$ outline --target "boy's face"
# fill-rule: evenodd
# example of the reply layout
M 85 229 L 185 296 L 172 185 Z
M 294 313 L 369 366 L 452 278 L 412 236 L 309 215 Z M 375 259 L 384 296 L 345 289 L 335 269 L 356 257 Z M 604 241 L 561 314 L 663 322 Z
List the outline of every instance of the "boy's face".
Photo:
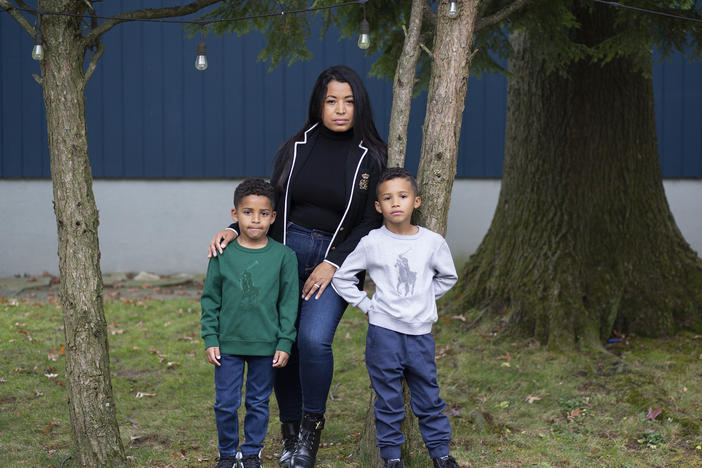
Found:
M 421 199 L 413 192 L 411 182 L 403 178 L 394 178 L 383 182 L 379 185 L 378 192 L 378 199 L 375 203 L 376 210 L 383 215 L 385 224 L 387 228 L 395 227 L 399 228 L 408 227 L 411 223 L 411 216 L 414 209 L 418 208 L 421 204 Z
M 266 235 L 271 224 L 275 219 L 276 213 L 272 208 L 272 202 L 268 197 L 259 195 L 249 195 L 241 199 L 237 207 L 231 210 L 233 220 L 239 223 L 240 232 L 238 237 L 239 243 L 245 247 L 257 247 L 265 245 L 267 241 Z

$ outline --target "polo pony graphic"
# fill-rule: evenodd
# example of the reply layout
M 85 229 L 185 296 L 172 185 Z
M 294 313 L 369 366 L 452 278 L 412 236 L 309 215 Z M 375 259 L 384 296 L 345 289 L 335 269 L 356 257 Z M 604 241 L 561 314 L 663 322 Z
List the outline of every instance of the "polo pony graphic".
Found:
M 240 281 L 241 290 L 242 290 L 243 303 L 249 305 L 253 305 L 258 301 L 259 288 L 255 286 L 252 275 L 250 270 L 259 263 L 257 259 L 256 261 L 247 268 L 242 274 Z
M 395 266 L 398 270 L 397 294 L 406 296 L 414 293 L 417 272 L 411 270 L 408 260 L 404 255 L 405 253 L 409 252 L 409 249 L 398 256 Z M 402 292 L 402 288 L 404 285 L 404 295 Z

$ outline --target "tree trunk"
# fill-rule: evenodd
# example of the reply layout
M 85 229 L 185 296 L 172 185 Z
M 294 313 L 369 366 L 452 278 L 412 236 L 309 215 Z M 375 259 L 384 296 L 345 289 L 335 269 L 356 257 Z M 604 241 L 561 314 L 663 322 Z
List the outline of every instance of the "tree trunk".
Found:
M 422 205 L 417 211 L 417 218 L 420 224 L 445 236 L 451 192 L 456 171 L 458 145 L 467 88 L 471 51 L 479 0 L 458 0 L 459 16 L 452 19 L 447 16 L 449 1 L 443 0 L 438 4 L 437 27 L 433 49 L 432 71 L 429 84 L 426 116 L 423 129 L 423 137 L 418 174 L 420 193 L 425 195 L 422 200 Z
M 66 346 L 66 367 L 69 408 L 74 444 L 73 460 L 82 465 L 99 467 L 127 466 L 116 417 L 110 377 L 107 332 L 102 300 L 102 283 L 98 237 L 98 215 L 92 189 L 92 178 L 89 160 L 85 113 L 84 82 L 83 68 L 86 46 L 80 39 L 80 18 L 61 16 L 45 16 L 41 22 L 46 45 L 46 54 L 41 66 L 43 91 L 46 110 L 55 213 L 57 223 L 60 278 L 60 294 L 63 311 Z M 80 14 L 85 8 L 83 1 L 65 1 L 39 2 L 42 9 Z
M 422 25 L 422 18 L 425 0 L 413 0 L 408 29 L 407 27 L 402 53 L 398 61 L 394 77 L 393 90 L 393 97 L 388 140 L 388 167 L 404 167 L 407 141 L 407 129 L 411 108 L 411 103 L 414 85 L 417 62 L 420 55 L 419 43 Z
M 665 198 L 657 149 L 652 80 L 640 71 L 650 69 L 650 53 L 647 57 L 621 56 L 603 65 L 584 60 L 570 65 L 566 76 L 547 70 L 547 64 L 537 56 L 539 42 L 545 40 L 528 31 L 512 35 L 514 54 L 510 61 L 511 77 L 508 92 L 508 110 L 503 181 L 498 205 L 489 231 L 461 275 L 459 306 L 489 305 L 506 312 L 512 330 L 535 338 L 555 349 L 598 349 L 613 331 L 651 336 L 671 335 L 681 326 L 702 328 L 702 263 L 680 234 Z M 613 12 L 603 8 L 575 12 L 582 27 L 573 33 L 578 42 L 590 45 L 611 36 L 615 28 Z

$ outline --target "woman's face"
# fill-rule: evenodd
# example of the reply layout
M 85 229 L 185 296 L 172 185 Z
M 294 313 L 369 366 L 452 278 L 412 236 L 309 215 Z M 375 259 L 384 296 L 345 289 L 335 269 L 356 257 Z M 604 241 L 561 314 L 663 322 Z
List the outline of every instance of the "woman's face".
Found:
M 328 83 L 327 89 L 322 108 L 322 121 L 325 127 L 333 131 L 339 132 L 346 131 L 352 128 L 354 123 L 354 98 L 352 90 L 349 84 L 333 80 Z

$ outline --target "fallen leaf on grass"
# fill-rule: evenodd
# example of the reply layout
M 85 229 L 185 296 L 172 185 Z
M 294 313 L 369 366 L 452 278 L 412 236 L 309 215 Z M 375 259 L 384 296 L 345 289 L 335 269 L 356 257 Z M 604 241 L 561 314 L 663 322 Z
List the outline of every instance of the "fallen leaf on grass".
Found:
M 525 399 L 529 404 L 533 404 L 536 400 L 537 401 L 541 400 L 541 398 L 537 396 L 529 394 Z
M 465 316 L 461 315 L 455 315 L 451 317 L 451 318 L 455 320 L 459 320 L 465 323 L 466 321 L 466 320 Z
M 504 408 L 506 408 L 510 406 L 510 402 L 508 401 L 503 401 L 495 405 L 495 407 Z
M 511 367 L 511 364 L 508 362 L 503 362 L 502 364 L 501 362 L 501 367 Z
M 447 352 L 451 349 L 451 347 L 447 345 L 447 346 L 440 348 L 436 354 L 435 359 L 437 359 L 437 360 L 447 356 Z
M 168 368 L 172 368 L 180 365 L 181 363 L 178 361 L 171 361 L 166 363 Z
M 34 389 L 35 396 L 39 397 L 44 395 L 43 392 L 41 392 L 36 389 Z
M 504 355 L 503 355 L 496 357 L 496 359 L 501 360 L 506 360 L 508 361 L 512 359 L 510 352 L 509 351 Z
M 136 398 L 151 397 L 155 397 L 156 395 L 156 393 L 149 393 L 141 392 L 137 392 L 135 396 Z
M 448 416 L 460 417 L 462 416 L 461 409 L 459 408 L 450 408 L 445 411 L 445 414 Z
M 6 383 L 7 381 L 4 377 L 0 377 L 0 383 Z
M 52 379 L 53 378 L 57 378 L 58 376 L 58 374 L 50 373 L 46 374 L 45 375 L 44 373 L 45 377 Z
M 652 409 L 652 407 L 649 407 L 647 412 L 646 419 L 651 420 L 649 421 L 654 421 L 658 415 L 660 415 L 663 410 L 663 408 L 659 408 L 655 410 Z

